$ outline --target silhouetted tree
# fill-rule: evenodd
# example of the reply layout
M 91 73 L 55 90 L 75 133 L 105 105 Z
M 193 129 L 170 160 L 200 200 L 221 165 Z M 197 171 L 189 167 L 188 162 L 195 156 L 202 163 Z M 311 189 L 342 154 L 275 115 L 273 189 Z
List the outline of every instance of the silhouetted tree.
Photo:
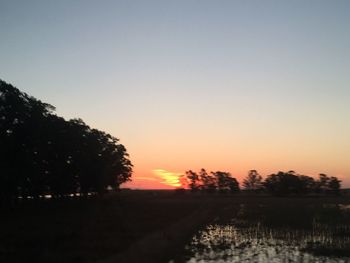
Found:
M 328 181 L 328 187 L 331 192 L 331 193 L 335 194 L 339 194 L 340 190 L 341 182 L 337 177 L 330 177 L 330 179 Z
M 207 173 L 205 169 L 202 168 L 199 173 L 199 179 L 201 183 L 201 189 L 207 192 L 213 192 L 215 191 L 217 186 L 216 183 L 216 178 L 210 174 Z
M 335 177 L 329 177 L 324 174 L 320 174 L 318 180 L 315 180 L 311 177 L 303 175 L 298 175 L 293 171 L 286 172 L 288 173 L 280 172 L 276 174 L 269 175 L 264 182 L 264 186 L 267 191 L 275 195 L 303 194 L 316 193 L 329 193 L 338 194 L 340 189 L 340 180 Z
M 319 188 L 324 191 L 326 191 L 328 187 L 327 184 L 328 186 L 329 177 L 325 174 L 321 174 L 323 173 L 319 174 L 319 181 L 318 179 Z
M 53 113 L 55 108 L 20 91 L 11 85 L 0 80 L 0 198 L 2 203 L 8 203 L 17 200 L 20 195 L 23 199 L 29 196 L 33 198 L 39 198 L 46 194 L 50 194 L 56 197 L 63 197 L 76 192 L 86 193 L 90 192 L 103 193 L 109 185 L 117 189 L 121 183 L 130 180 L 132 170 L 132 166 L 124 146 L 118 143 L 118 140 L 110 135 L 96 129 L 92 129 L 79 119 L 67 121 Z
M 300 181 L 298 177 L 293 170 L 288 172 L 279 172 L 276 174 L 272 174 L 267 177 L 264 182 L 264 186 L 268 192 L 269 192 L 274 195 L 284 196 L 285 195 L 300 193 L 301 186 Z
M 239 190 L 239 184 L 237 180 L 231 176 L 231 174 L 227 172 L 217 171 L 215 172 L 211 172 L 212 174 L 216 179 L 217 189 L 221 192 L 229 191 L 234 192 L 240 191 Z
M 321 173 L 320 175 L 319 173 L 319 178 L 316 183 L 317 185 L 316 184 L 317 190 L 317 192 L 322 193 L 323 193 L 327 192 L 328 188 L 328 183 L 330 178 L 325 174 Z
M 312 177 L 304 175 L 299 175 L 300 187 L 299 192 L 303 194 L 307 194 L 310 193 L 315 192 L 316 188 L 316 183 L 314 179 Z
M 44 135 L 45 129 L 44 120 L 55 108 L 23 93 L 11 85 L 0 80 L 0 159 L 1 165 L 0 184 L 1 198 L 5 203 L 13 201 L 20 193 L 29 194 L 36 198 L 45 188 L 45 179 L 42 173 L 40 156 L 40 146 L 41 136 Z
M 196 192 L 196 191 L 200 190 L 201 185 L 199 176 L 198 175 L 198 174 L 191 170 L 185 172 L 185 177 L 187 180 L 188 187 L 190 188 L 192 192 Z
M 180 180 L 182 184 L 182 187 L 191 189 L 192 192 L 201 191 L 209 192 L 211 193 L 217 190 L 221 192 L 235 192 L 239 191 L 239 184 L 237 180 L 232 177 L 230 173 L 220 171 L 207 173 L 205 169 L 202 168 L 199 173 L 197 173 L 191 170 L 185 172 L 185 175 L 182 176 Z
M 232 177 L 231 177 L 229 178 L 228 179 L 228 185 L 230 192 L 235 193 L 240 191 L 239 183 L 236 178 Z
M 300 175 L 293 171 L 283 172 L 281 171 L 275 174 L 268 175 L 262 183 L 262 177 L 258 174 L 256 170 L 250 170 L 247 177 L 243 180 L 244 187 L 248 190 L 258 191 L 259 190 L 267 192 L 277 196 L 298 195 L 317 193 L 321 191 L 324 193 L 328 193 L 339 194 L 341 185 L 340 186 L 341 181 L 335 177 L 329 177 L 324 174 L 320 174 L 319 181 L 307 175 Z M 189 188 L 193 191 L 201 191 L 212 192 L 216 191 L 223 192 L 236 192 L 240 190 L 238 181 L 229 174 L 231 173 L 219 171 L 207 173 L 206 169 L 202 169 L 197 173 L 191 170 L 187 171 L 181 178 L 182 186 L 185 188 Z
M 250 170 L 248 173 L 247 177 L 243 180 L 243 185 L 246 190 L 255 191 L 260 191 L 263 187 L 262 178 L 256 170 Z
M 330 177 L 325 174 L 321 173 L 320 175 L 319 173 L 319 178 L 316 182 L 316 186 L 315 188 L 317 193 L 324 193 L 339 194 L 340 190 L 341 182 L 337 177 Z

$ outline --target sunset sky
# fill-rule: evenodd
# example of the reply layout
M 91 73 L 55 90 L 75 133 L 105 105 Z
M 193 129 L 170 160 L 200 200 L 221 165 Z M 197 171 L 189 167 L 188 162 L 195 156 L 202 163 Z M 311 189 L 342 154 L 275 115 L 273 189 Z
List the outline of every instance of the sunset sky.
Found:
M 227 171 L 240 180 L 252 169 L 256 169 L 264 176 L 280 170 L 294 170 L 299 173 L 317 176 L 320 172 L 341 178 L 345 187 L 350 187 L 350 1 L 343 0 L 257 1 L 184 0 L 168 1 L 120 1 L 52 0 L 34 1 L 0 0 L 0 78 L 28 93 L 57 107 L 57 114 L 70 118 L 80 117 L 90 126 L 106 131 L 119 138 L 127 148 L 134 166 L 133 181 L 126 187 L 141 188 L 170 188 L 178 186 L 178 176 L 188 169 L 198 170 L 203 167 L 210 171 Z

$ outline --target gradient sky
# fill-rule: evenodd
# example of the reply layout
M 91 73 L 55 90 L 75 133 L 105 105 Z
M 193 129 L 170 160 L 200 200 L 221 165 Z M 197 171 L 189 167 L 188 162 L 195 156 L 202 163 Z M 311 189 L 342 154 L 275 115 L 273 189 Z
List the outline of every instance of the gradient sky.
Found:
M 119 138 L 127 148 L 134 166 L 133 182 L 127 186 L 142 188 L 162 188 L 175 185 L 177 176 L 189 169 L 225 170 L 230 172 L 240 180 L 252 169 L 257 169 L 263 176 L 283 169 L 316 176 L 321 172 L 341 178 L 346 186 L 350 186 L 350 1 L 331 0 L 269 1 L 195 1 L 191 0 L 161 1 L 101 1 L 59 0 L 32 1 L 0 0 L 0 78 L 15 85 L 20 89 L 57 107 L 57 113 L 67 118 L 80 117 L 90 126 L 106 131 Z

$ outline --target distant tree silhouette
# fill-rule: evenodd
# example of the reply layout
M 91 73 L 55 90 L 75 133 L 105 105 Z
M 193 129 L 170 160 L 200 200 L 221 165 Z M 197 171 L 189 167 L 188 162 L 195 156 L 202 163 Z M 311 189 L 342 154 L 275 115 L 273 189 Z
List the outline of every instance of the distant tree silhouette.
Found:
M 323 193 L 327 192 L 328 188 L 328 183 L 330 178 L 325 174 L 321 173 L 320 175 L 319 173 L 319 178 L 317 182 L 317 191 L 321 193 Z
M 330 179 L 328 181 L 328 187 L 331 192 L 331 193 L 335 194 L 339 194 L 340 190 L 341 182 L 337 177 L 330 177 Z
M 196 192 L 196 191 L 200 190 L 201 184 L 199 176 L 197 173 L 191 170 L 189 170 L 185 172 L 185 177 L 187 180 L 187 184 L 189 188 L 190 188 L 192 192 Z
M 280 171 L 274 174 L 268 175 L 263 182 L 262 178 L 256 170 L 250 170 L 247 176 L 243 181 L 244 189 L 255 191 L 264 191 L 276 196 L 303 195 L 317 193 L 340 194 L 341 181 L 336 177 L 330 177 L 321 173 L 318 180 L 306 175 L 300 175 L 292 170 L 285 172 Z M 188 188 L 193 192 L 202 191 L 209 192 L 213 192 L 217 191 L 222 192 L 237 192 L 240 190 L 238 181 L 227 172 L 217 171 L 208 173 L 203 167 L 198 173 L 191 170 L 186 171 L 184 175 L 180 179 L 183 189 Z
M 231 193 L 235 193 L 240 191 L 239 183 L 236 178 L 230 177 L 228 179 L 228 187 Z
M 269 192 L 274 195 L 284 196 L 285 195 L 300 193 L 301 186 L 300 181 L 298 177 L 295 173 L 294 171 L 285 172 L 281 172 L 281 171 L 276 174 L 272 174 L 267 177 L 264 182 L 264 186 L 268 192 Z
M 212 174 L 216 179 L 217 184 L 217 188 L 220 192 L 224 192 L 228 191 L 235 192 L 239 191 L 239 185 L 237 180 L 231 176 L 231 174 L 227 172 L 217 171 L 216 172 L 212 172 Z
M 201 182 L 201 189 L 207 192 L 213 192 L 215 191 L 217 186 L 216 185 L 216 179 L 212 174 L 208 174 L 205 169 L 202 168 L 199 173 L 199 179 Z
M 319 173 L 319 178 L 316 182 L 316 192 L 321 193 L 339 194 L 340 190 L 341 182 L 337 177 L 329 177 L 325 174 L 321 173 L 320 175 Z
M 336 177 L 330 177 L 321 173 L 318 180 L 306 175 L 299 175 L 293 170 L 286 172 L 279 171 L 278 173 L 267 176 L 264 182 L 256 170 L 250 170 L 247 176 L 243 181 L 243 186 L 248 190 L 255 191 L 264 191 L 276 196 L 301 195 L 311 194 L 315 193 L 332 194 L 336 195 L 340 193 L 341 181 Z M 194 192 L 198 191 L 213 192 L 217 191 L 222 192 L 236 192 L 240 190 L 238 181 L 229 174 L 231 173 L 219 171 L 207 173 L 207 171 L 203 168 L 197 173 L 191 170 L 187 171 L 180 179 L 183 188 L 189 188 Z
M 220 171 L 207 173 L 205 169 L 202 168 L 199 173 L 197 173 L 191 170 L 186 171 L 184 175 L 180 180 L 184 188 L 189 188 L 192 192 L 201 191 L 209 192 L 211 193 L 216 191 L 225 192 L 235 192 L 239 191 L 239 184 L 237 180 L 231 176 L 231 174 L 227 172 L 222 172 Z
M 0 163 L 1 167 L 0 176 L 0 193 L 1 203 L 8 203 L 16 201 L 18 197 L 27 198 L 39 198 L 47 194 L 57 198 L 61 198 L 70 194 L 94 192 L 103 193 L 109 185 L 117 189 L 121 183 L 130 180 L 132 169 L 132 165 L 124 146 L 118 143 L 117 139 L 108 134 L 98 130 L 92 129 L 81 120 L 77 119 L 68 121 L 54 114 L 55 108 L 49 104 L 40 101 L 22 92 L 6 82 L 0 80 Z
M 259 174 L 256 170 L 250 170 L 248 173 L 247 177 L 243 180 L 243 185 L 246 190 L 252 191 L 257 192 L 255 191 L 260 191 L 263 187 L 262 177 Z
M 293 171 L 286 172 L 279 172 L 276 174 L 269 175 L 264 182 L 264 186 L 266 190 L 272 194 L 277 195 L 303 194 L 318 193 L 326 193 L 339 194 L 340 190 L 341 182 L 338 178 L 334 177 L 329 177 L 324 174 L 320 174 L 318 181 L 309 176 L 302 175 L 298 175 Z
M 298 178 L 300 182 L 300 186 L 299 193 L 306 194 L 312 193 L 315 192 L 316 188 L 316 182 L 312 177 L 304 175 L 299 175 Z

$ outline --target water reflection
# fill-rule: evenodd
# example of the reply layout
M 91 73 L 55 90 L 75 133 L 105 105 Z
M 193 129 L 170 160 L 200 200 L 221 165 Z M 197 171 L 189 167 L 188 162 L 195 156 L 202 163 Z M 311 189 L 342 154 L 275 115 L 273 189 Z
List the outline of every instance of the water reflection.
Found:
M 334 257 L 334 255 L 320 255 L 316 252 L 328 247 L 336 251 L 342 251 L 350 249 L 350 240 L 348 236 L 336 236 L 319 223 L 315 222 L 312 230 L 278 229 L 268 228 L 258 224 L 242 227 L 238 227 L 233 223 L 222 225 L 210 225 L 193 237 L 191 244 L 186 249 L 192 256 L 187 262 L 192 263 L 199 262 L 203 263 L 210 262 L 304 262 L 350 262 L 350 257 Z

